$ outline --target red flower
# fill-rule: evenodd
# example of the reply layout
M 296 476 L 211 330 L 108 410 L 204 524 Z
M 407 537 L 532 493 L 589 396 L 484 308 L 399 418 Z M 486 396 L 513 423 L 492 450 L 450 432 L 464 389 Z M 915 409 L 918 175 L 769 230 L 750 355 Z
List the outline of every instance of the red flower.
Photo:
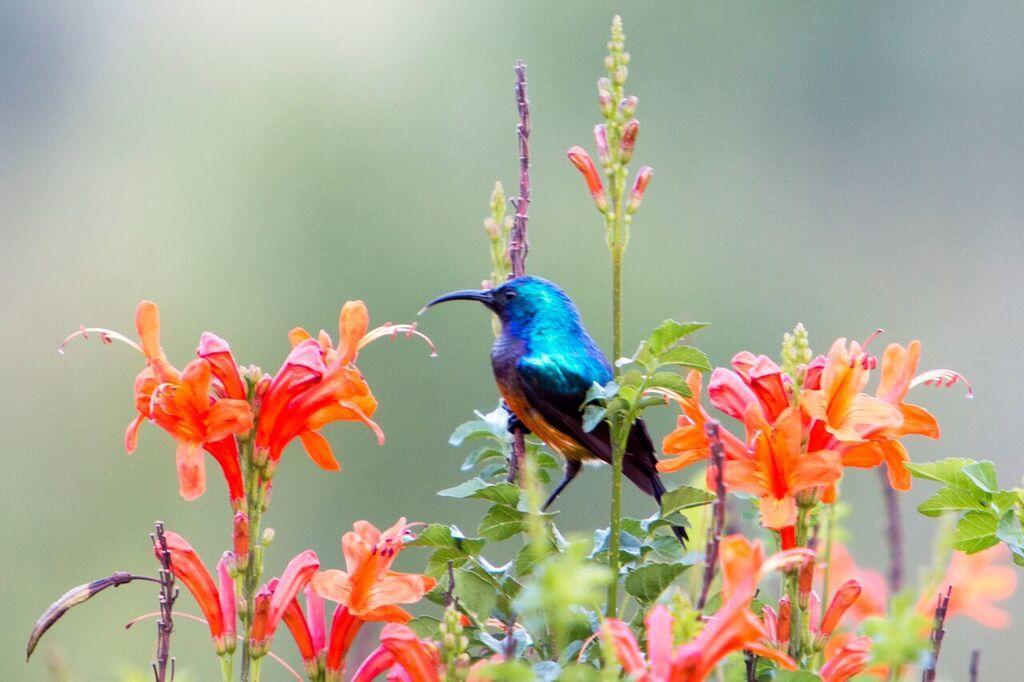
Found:
M 407 538 L 410 526 L 403 517 L 392 527 L 382 532 L 366 521 L 358 521 L 342 539 L 342 550 L 346 563 L 346 571 L 330 570 L 319 573 L 313 577 L 311 585 L 317 594 L 338 604 L 333 616 L 326 660 L 327 676 L 340 676 L 346 654 L 363 623 L 367 621 L 380 621 L 406 623 L 412 616 L 398 605 L 417 602 L 436 585 L 436 580 L 425 575 L 400 573 L 390 570 L 391 565 L 402 549 Z
M 171 570 L 177 580 L 183 583 L 196 600 L 209 627 L 215 650 L 220 654 L 230 653 L 235 647 L 235 629 L 234 586 L 229 574 L 228 567 L 231 553 L 225 553 L 218 565 L 218 573 L 221 583 L 220 591 L 199 556 L 187 541 L 176 533 L 168 531 L 165 535 L 168 549 L 171 559 Z
M 607 212 L 608 206 L 604 189 L 597 168 L 589 155 L 582 147 L 574 146 L 568 150 L 567 155 L 569 159 L 582 174 L 593 199 L 599 210 L 603 213 Z
M 406 680 L 410 682 L 437 682 L 442 679 L 439 671 L 441 666 L 438 650 L 435 644 L 421 640 L 405 625 L 390 623 L 385 625 L 381 633 L 380 646 L 366 658 L 354 675 L 351 682 L 371 682 L 375 677 L 391 669 L 388 679 Z
M 251 629 L 250 646 L 254 656 L 266 655 L 277 627 L 297 595 L 309 582 L 320 566 L 316 553 L 311 550 L 305 550 L 290 561 L 280 579 L 275 578 L 265 585 L 256 596 L 256 601 Z
M 130 454 L 136 449 L 139 429 L 145 421 L 152 421 L 169 433 L 177 442 L 177 462 L 182 496 L 191 501 L 205 491 L 205 465 L 202 454 L 204 448 L 219 462 L 227 483 L 232 504 L 238 508 L 244 495 L 235 435 L 252 429 L 253 417 L 237 368 L 226 342 L 210 333 L 204 334 L 198 350 L 201 357 L 188 364 L 183 372 L 171 365 L 160 344 L 160 320 L 157 304 L 143 300 L 136 309 L 136 327 L 140 342 L 136 343 L 119 334 L 103 329 L 83 329 L 64 340 L 61 349 L 73 338 L 95 332 L 106 342 L 116 338 L 144 354 L 146 366 L 136 377 L 134 385 L 136 415 L 125 431 L 125 449 Z
M 844 682 L 863 671 L 871 660 L 871 647 L 872 641 L 867 637 L 858 637 L 847 644 L 825 662 L 819 673 L 824 682 Z
M 674 457 L 660 461 L 657 466 L 658 470 L 664 472 L 673 472 L 710 457 L 710 442 L 706 432 L 706 425 L 710 417 L 700 404 L 701 386 L 701 373 L 696 370 L 690 370 L 687 376 L 687 382 L 692 396 L 678 400 L 682 413 L 677 420 L 677 428 L 663 439 L 662 448 L 665 453 Z M 719 431 L 723 442 L 727 458 L 749 458 L 745 444 L 723 428 Z

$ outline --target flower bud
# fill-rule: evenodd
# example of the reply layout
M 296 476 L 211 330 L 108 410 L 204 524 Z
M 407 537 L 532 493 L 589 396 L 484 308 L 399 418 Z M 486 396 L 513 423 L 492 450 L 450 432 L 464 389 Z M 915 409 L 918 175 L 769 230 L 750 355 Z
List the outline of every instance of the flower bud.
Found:
M 599 211 L 603 213 L 607 213 L 608 207 L 605 192 L 598 173 L 593 161 L 584 149 L 578 146 L 574 146 L 566 153 L 569 159 L 583 175 L 589 190 Z
M 275 532 L 273 528 L 268 527 L 263 531 L 261 540 L 261 544 L 265 547 L 270 545 L 273 541 L 275 537 Z
M 600 160 L 604 163 L 608 163 L 610 159 L 610 154 L 607 136 L 606 126 L 604 124 L 600 124 L 594 127 L 594 134 L 596 145 L 599 155 Z
M 624 66 L 620 66 L 616 68 L 613 74 L 613 81 L 615 84 L 620 86 L 625 84 L 625 82 L 628 76 L 628 68 Z
M 621 163 L 626 164 L 630 161 L 632 157 L 637 135 L 639 130 L 639 122 L 634 118 L 627 122 L 624 127 L 621 142 Z
M 620 100 L 619 108 L 625 117 L 632 117 L 636 110 L 638 103 L 638 98 L 632 94 Z
M 653 175 L 653 170 L 648 166 L 643 166 L 638 171 L 633 184 L 629 197 L 629 202 L 627 206 L 627 212 L 630 214 L 635 213 L 643 199 L 644 193 Z
M 250 529 L 249 516 L 244 512 L 240 511 L 235 514 L 233 530 L 234 562 L 236 571 L 245 571 L 248 566 L 250 550 L 250 541 L 249 537 Z
M 788 596 L 783 596 L 778 603 L 779 608 L 778 621 L 778 639 L 779 643 L 786 643 L 790 640 L 791 622 L 791 603 Z
M 847 610 L 854 604 L 861 594 L 862 588 L 856 580 L 850 580 L 837 590 L 830 604 L 823 617 L 814 642 L 815 649 L 822 649 Z

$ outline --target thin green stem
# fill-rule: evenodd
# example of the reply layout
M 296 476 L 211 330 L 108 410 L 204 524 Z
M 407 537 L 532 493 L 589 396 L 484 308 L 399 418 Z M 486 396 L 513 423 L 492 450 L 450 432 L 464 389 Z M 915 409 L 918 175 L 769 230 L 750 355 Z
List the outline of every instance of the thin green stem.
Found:
M 240 448 L 246 479 L 246 505 L 249 522 L 249 539 L 250 555 L 244 572 L 241 578 L 242 616 L 244 635 L 242 643 L 241 670 L 240 679 L 244 682 L 257 682 L 259 678 L 259 659 L 251 656 L 250 639 L 255 596 L 263 570 L 261 536 L 261 521 L 265 497 L 265 485 L 260 468 L 255 461 L 252 437 L 240 440 Z
M 233 659 L 232 654 L 224 654 L 220 657 L 222 677 L 223 682 L 231 682 L 233 679 Z
M 611 573 L 611 580 L 608 591 L 608 600 L 606 608 L 606 617 L 617 617 L 618 597 L 618 586 L 620 570 L 621 501 L 622 491 L 622 469 L 625 450 L 629 432 L 631 427 L 632 414 L 621 415 L 621 421 L 617 420 L 612 431 L 613 441 L 612 461 L 613 473 L 609 546 L 609 569 Z

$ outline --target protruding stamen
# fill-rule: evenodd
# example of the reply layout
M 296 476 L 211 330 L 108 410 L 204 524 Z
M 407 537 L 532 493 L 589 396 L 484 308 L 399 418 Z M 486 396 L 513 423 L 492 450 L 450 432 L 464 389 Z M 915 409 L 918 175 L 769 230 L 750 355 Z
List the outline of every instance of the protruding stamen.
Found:
M 426 342 L 431 352 L 431 357 L 437 357 L 436 347 L 430 338 L 418 330 L 416 323 L 408 324 L 392 324 L 388 323 L 372 330 L 360 339 L 357 347 L 360 351 L 367 345 L 380 338 L 388 336 L 393 338 L 400 334 L 404 334 L 408 339 L 414 336 L 420 338 Z
M 961 374 L 955 371 L 947 369 L 935 369 L 923 373 L 914 378 L 910 383 L 910 388 L 920 385 L 948 388 L 958 383 L 965 384 L 967 391 L 965 396 L 971 400 L 974 396 L 973 389 L 969 381 Z
M 79 330 L 69 335 L 61 341 L 58 347 L 58 352 L 63 355 L 66 347 L 73 339 L 80 337 L 88 341 L 89 333 L 95 333 L 105 345 L 109 345 L 115 340 L 126 344 L 133 348 L 141 354 L 145 353 L 139 344 L 123 335 L 117 332 L 103 328 L 88 328 L 84 326 L 80 326 Z

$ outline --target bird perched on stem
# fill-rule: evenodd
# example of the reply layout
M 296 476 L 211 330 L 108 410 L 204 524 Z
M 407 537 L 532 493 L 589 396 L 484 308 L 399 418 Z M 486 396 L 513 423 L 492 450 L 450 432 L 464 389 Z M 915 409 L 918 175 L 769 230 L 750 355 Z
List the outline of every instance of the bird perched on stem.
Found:
M 603 386 L 613 379 L 613 370 L 605 356 L 584 327 L 575 304 L 563 290 L 548 280 L 529 275 L 512 279 L 492 289 L 455 291 L 431 300 L 423 310 L 439 303 L 456 300 L 479 301 L 500 319 L 501 331 L 492 348 L 491 359 L 497 385 L 508 407 L 521 423 L 565 459 L 564 475 L 543 505 L 546 510 L 579 473 L 585 461 L 613 462 L 609 425 L 603 421 L 590 431 L 584 429 L 581 411 L 588 390 L 596 383 Z M 660 503 L 665 488 L 657 473 L 653 443 L 642 419 L 637 419 L 630 431 L 623 461 L 623 472 L 637 487 Z M 687 539 L 684 527 L 673 527 L 681 543 Z

